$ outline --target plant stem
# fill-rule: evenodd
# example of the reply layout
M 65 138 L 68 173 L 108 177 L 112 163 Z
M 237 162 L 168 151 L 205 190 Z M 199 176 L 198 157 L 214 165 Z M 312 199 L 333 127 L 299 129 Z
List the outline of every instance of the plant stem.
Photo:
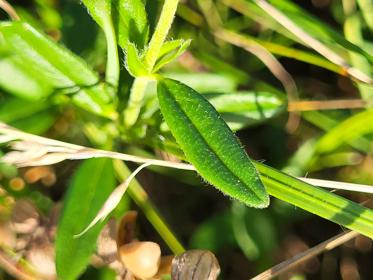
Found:
M 105 34 L 107 45 L 107 60 L 106 69 L 105 80 L 116 89 L 117 89 L 118 84 L 119 80 L 120 66 L 118 53 L 117 46 L 117 42 L 114 28 L 111 20 L 108 20 L 105 24 Z
M 158 57 L 161 48 L 171 27 L 177 8 L 179 0 L 165 0 L 160 17 L 149 45 L 145 55 L 145 62 L 148 68 L 149 72 L 152 72 L 154 66 Z
M 149 221 L 154 227 L 169 247 L 173 252 L 175 254 L 179 254 L 185 251 L 184 247 L 182 245 L 175 236 L 158 211 L 149 199 L 148 195 L 136 179 L 133 179 L 127 191 L 130 196 L 139 207 Z M 115 170 L 120 180 L 124 181 L 132 172 L 127 168 L 123 162 L 119 160 L 114 160 L 114 166 Z
M 129 97 L 128 104 L 124 112 L 124 121 L 125 127 L 129 128 L 130 127 L 134 125 L 138 118 L 142 104 L 145 93 L 148 83 L 154 80 L 150 77 L 146 76 L 141 76 L 143 77 L 139 77 L 135 78 L 134 82 L 133 82 Z

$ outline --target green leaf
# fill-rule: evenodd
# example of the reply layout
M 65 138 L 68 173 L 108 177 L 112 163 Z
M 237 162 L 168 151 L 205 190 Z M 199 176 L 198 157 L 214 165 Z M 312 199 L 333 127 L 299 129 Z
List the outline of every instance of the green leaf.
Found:
M 165 65 L 171 62 L 177 58 L 184 53 L 189 46 L 191 42 L 191 40 L 185 40 L 181 39 L 179 40 L 175 40 L 167 42 L 164 43 L 162 47 L 160 52 L 159 57 L 154 67 L 153 72 L 156 72 Z
M 58 279 L 65 280 L 72 280 L 77 278 L 83 271 L 89 262 L 96 245 L 96 240 L 104 224 L 98 224 L 92 228 L 89 232 L 78 238 L 73 237 L 82 231 L 94 218 L 115 186 L 114 170 L 111 161 L 107 159 L 89 159 L 83 163 L 75 173 L 64 200 L 64 206 L 58 226 L 56 241 L 56 263 Z
M 9 124 L 20 119 L 27 118 L 35 114 L 48 108 L 48 102 L 31 102 L 28 100 L 17 98 L 12 97 L 5 100 L 1 102 L 0 107 L 0 120 L 4 122 Z
M 142 0 L 113 0 L 113 11 L 114 25 L 117 30 L 117 34 L 119 45 L 124 49 L 127 43 L 130 42 L 134 43 L 138 49 L 143 49 L 147 43 L 149 34 L 149 29 L 146 12 L 144 4 Z
M 148 71 L 144 63 L 143 62 L 138 50 L 134 44 L 132 43 L 128 43 L 125 49 L 125 53 L 126 61 L 125 65 L 127 70 L 133 77 L 137 77 L 147 75 Z
M 199 94 L 192 89 L 176 81 L 168 79 L 165 79 L 158 82 L 158 97 L 161 111 L 171 131 L 184 152 L 187 158 L 196 168 L 202 177 L 224 193 L 244 203 L 249 206 L 260 208 L 268 207 L 269 202 L 269 198 L 254 166 L 237 139 L 223 120 L 210 103 Z
M 50 110 L 48 102 L 39 101 L 37 102 L 30 102 L 30 100 L 23 99 L 11 97 L 6 99 L 0 103 L 0 120 L 12 126 L 29 133 L 38 134 L 44 133 L 46 131 L 52 126 L 54 122 L 56 117 L 54 113 Z
M 117 39 L 120 46 L 125 49 L 128 43 L 131 42 L 141 49 L 144 47 L 148 40 L 149 30 L 145 8 L 142 0 L 83 0 L 83 2 L 87 7 L 91 15 L 98 24 L 106 31 L 109 24 L 114 26 Z
M 238 93 L 222 94 L 206 94 L 204 95 L 215 108 L 222 116 L 232 130 L 238 130 L 250 125 L 256 124 L 266 120 L 285 110 L 285 104 L 284 99 L 277 95 L 269 92 L 236 92 Z
M 26 23 L 20 22 L 2 22 L 0 25 L 0 34 L 2 37 L 0 44 L 1 48 L 7 50 L 7 63 L 11 62 L 11 66 L 5 66 L 17 72 L 21 73 L 21 77 L 29 83 L 25 86 L 32 84 L 36 96 L 25 95 L 30 98 L 37 99 L 53 93 L 53 91 L 46 92 L 46 89 L 52 89 L 56 91 L 64 89 L 76 92 L 73 97 L 74 102 L 85 109 L 100 115 L 110 117 L 114 117 L 114 111 L 111 104 L 111 97 L 102 85 L 97 85 L 99 81 L 98 75 L 91 70 L 85 62 L 66 49 L 58 45 Z M 9 83 L 5 83 L 4 87 L 9 89 L 11 93 L 22 95 L 27 89 L 20 91 L 18 86 L 13 88 L 17 90 L 13 93 Z M 37 94 L 38 87 L 44 90 Z M 5 72 L 4 65 L 0 77 Z M 39 83 L 46 83 L 40 87 Z M 34 78 L 37 82 L 31 83 Z
M 110 0 L 82 0 L 83 4 L 88 8 L 89 12 L 92 17 L 97 23 L 97 24 L 101 26 L 101 28 L 105 30 L 107 26 L 107 24 L 111 24 L 112 18 L 111 20 L 112 1 Z
M 259 171 L 262 179 L 267 189 L 269 194 L 275 197 L 312 213 L 365 235 L 371 238 L 373 237 L 373 211 L 356 203 L 339 196 L 333 193 L 306 183 L 279 171 L 260 163 L 256 162 L 255 165 Z
M 343 121 L 332 128 L 324 135 L 320 139 L 317 146 L 317 152 L 322 153 L 331 152 L 339 147 L 343 144 L 350 143 L 359 138 L 365 135 L 373 132 L 372 124 L 373 120 L 373 109 L 370 109 L 359 113 Z M 371 146 L 371 142 L 368 148 L 368 150 Z M 369 144 L 369 142 L 366 143 Z
M 197 91 L 201 93 L 208 92 L 215 92 L 219 91 L 219 93 L 230 93 L 236 91 L 237 85 L 236 81 L 231 76 L 222 74 L 210 73 L 201 72 L 197 73 L 163 73 L 168 78 L 177 80 L 187 85 Z
M 53 91 L 53 86 L 47 81 L 39 76 L 37 72 L 33 71 L 25 65 L 23 65 L 23 62 L 16 59 L 12 56 L 6 55 L 0 58 L 0 87 L 6 91 L 16 96 L 30 100 L 37 100 L 47 96 Z
M 219 112 L 226 123 L 227 123 L 231 130 L 236 131 L 246 127 L 260 123 L 269 119 L 284 111 L 285 107 L 285 98 L 281 97 L 280 95 L 265 91 L 251 92 L 244 92 L 226 93 L 227 94 L 215 93 L 207 93 L 202 95 L 214 106 L 214 108 Z M 167 126 L 162 124 L 163 131 L 168 131 Z

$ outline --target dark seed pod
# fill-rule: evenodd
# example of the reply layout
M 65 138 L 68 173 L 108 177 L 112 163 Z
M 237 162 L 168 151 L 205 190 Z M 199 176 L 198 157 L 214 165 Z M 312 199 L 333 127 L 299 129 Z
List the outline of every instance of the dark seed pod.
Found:
M 176 256 L 173 260 L 172 265 L 171 280 L 216 280 L 220 273 L 220 267 L 218 262 L 214 254 L 209 251 L 201 250 L 189 250 L 180 255 Z

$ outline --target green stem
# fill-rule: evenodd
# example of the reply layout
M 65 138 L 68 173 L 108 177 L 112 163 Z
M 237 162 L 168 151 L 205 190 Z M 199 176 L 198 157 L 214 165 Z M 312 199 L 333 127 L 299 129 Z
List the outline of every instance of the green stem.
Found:
M 172 251 L 175 254 L 179 254 L 185 251 L 185 249 L 175 236 L 158 211 L 149 199 L 148 195 L 136 179 L 133 179 L 129 187 L 128 192 L 130 196 L 139 207 L 142 211 L 148 220 L 150 222 Z M 114 166 L 115 170 L 120 180 L 123 181 L 131 174 L 131 172 L 122 161 L 114 160 Z
M 118 53 L 117 46 L 117 42 L 114 28 L 112 24 L 111 20 L 110 20 L 106 22 L 105 27 L 105 34 L 107 45 L 107 60 L 106 69 L 105 80 L 116 89 L 118 85 L 119 80 L 120 66 Z
M 373 211 L 358 204 L 319 188 L 301 181 L 277 170 L 260 163 L 255 163 L 256 167 L 260 173 L 263 181 L 269 194 L 277 198 L 287 202 L 319 216 L 358 232 L 372 238 L 373 236 Z
M 158 58 L 159 53 L 162 46 L 171 27 L 177 8 L 179 0 L 165 0 L 160 17 L 149 45 L 145 55 L 145 62 L 150 73 L 151 73 Z
M 127 107 L 126 108 L 124 112 L 124 121 L 125 127 L 129 128 L 130 127 L 134 125 L 138 118 L 141 108 L 146 89 L 149 82 L 153 81 L 153 77 L 143 76 L 141 77 L 137 77 L 134 81 L 131 89 Z

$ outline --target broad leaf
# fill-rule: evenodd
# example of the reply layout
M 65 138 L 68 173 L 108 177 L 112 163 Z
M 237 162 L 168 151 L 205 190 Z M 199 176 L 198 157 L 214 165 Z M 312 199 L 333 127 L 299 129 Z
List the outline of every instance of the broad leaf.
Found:
M 268 207 L 269 202 L 269 198 L 254 166 L 236 138 L 227 125 L 209 102 L 199 94 L 192 89 L 176 81 L 168 79 L 165 79 L 158 82 L 158 97 L 161 111 L 171 131 L 184 152 L 186 157 L 196 168 L 202 177 L 224 193 L 244 203 L 249 206 L 260 208 Z
M 96 245 L 96 240 L 104 224 L 98 224 L 85 234 L 78 238 L 74 238 L 74 235 L 79 234 L 93 219 L 115 186 L 115 181 L 113 168 L 111 160 L 105 159 L 91 159 L 84 162 L 75 173 L 64 200 L 64 204 L 62 214 L 58 226 L 56 241 L 56 262 L 58 279 L 65 280 L 71 280 L 76 279 L 79 274 L 82 273 L 89 262 Z

